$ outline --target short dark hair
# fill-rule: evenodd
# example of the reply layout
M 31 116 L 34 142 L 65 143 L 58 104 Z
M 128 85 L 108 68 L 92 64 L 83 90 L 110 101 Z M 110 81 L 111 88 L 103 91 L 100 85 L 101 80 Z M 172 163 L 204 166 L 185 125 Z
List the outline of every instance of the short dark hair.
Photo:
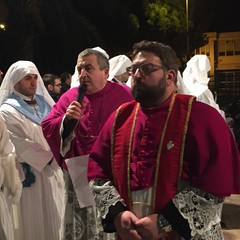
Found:
M 71 78 L 72 75 L 68 72 L 63 72 L 60 76 L 61 83 L 65 83 L 67 79 Z
M 49 84 L 53 86 L 54 86 L 55 82 L 55 79 L 59 79 L 60 78 L 56 75 L 52 74 L 45 74 L 42 78 L 45 86 L 47 89 L 47 87 Z
M 108 68 L 109 68 L 109 61 L 107 57 L 102 53 L 99 51 L 89 48 L 88 48 L 84 50 L 80 53 L 79 52 L 78 59 L 83 57 L 91 55 L 95 55 L 97 58 L 97 62 L 99 66 L 100 70 L 102 70 Z
M 132 59 L 140 52 L 143 51 L 150 52 L 159 57 L 162 62 L 163 66 L 167 68 L 167 69 L 171 69 L 175 71 L 176 73 L 177 74 L 179 66 L 178 65 L 178 60 L 176 54 L 176 53 L 173 49 L 173 48 L 168 45 L 166 45 L 162 43 L 154 41 L 143 40 L 143 41 L 136 43 L 133 46 Z

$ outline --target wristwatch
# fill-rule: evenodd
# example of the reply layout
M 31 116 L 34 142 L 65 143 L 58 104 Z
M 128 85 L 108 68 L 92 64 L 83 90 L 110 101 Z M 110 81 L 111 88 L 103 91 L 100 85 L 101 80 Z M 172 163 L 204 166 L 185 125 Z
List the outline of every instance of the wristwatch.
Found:
M 165 231 L 167 233 L 171 232 L 172 231 L 172 227 L 171 225 L 167 220 L 162 214 L 158 214 L 158 223 L 161 229 Z

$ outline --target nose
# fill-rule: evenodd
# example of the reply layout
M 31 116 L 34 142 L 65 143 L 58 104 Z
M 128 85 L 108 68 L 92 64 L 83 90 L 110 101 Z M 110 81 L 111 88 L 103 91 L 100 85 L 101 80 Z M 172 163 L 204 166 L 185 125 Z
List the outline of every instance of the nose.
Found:
M 142 72 L 141 74 L 140 68 L 137 68 L 133 76 L 133 79 L 138 78 L 142 76 Z
M 82 68 L 80 72 L 79 73 L 79 78 L 84 78 L 86 76 L 86 72 L 88 72 L 84 69 L 86 68 Z
M 36 85 L 37 83 L 37 79 L 33 78 L 32 77 L 31 83 L 32 85 Z

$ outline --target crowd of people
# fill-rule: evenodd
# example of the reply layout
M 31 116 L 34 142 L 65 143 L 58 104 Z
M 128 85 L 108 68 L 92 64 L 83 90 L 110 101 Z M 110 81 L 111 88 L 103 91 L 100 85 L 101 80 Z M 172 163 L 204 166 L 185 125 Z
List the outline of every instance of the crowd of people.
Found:
M 60 77 L 51 73 L 41 76 L 35 64 L 30 61 L 20 60 L 11 65 L 4 76 L 0 89 L 0 240 L 7 240 L 159 240 L 175 240 L 224 239 L 221 224 L 221 215 L 224 199 L 233 194 L 240 194 L 240 157 L 236 139 L 228 123 L 224 112 L 219 109 L 207 87 L 203 83 L 207 80 L 208 64 L 206 56 L 197 56 L 192 59 L 182 77 L 178 67 L 178 62 L 175 51 L 169 46 L 158 42 L 145 40 L 134 44 L 131 59 L 124 55 L 119 55 L 109 59 L 109 55 L 99 47 L 85 49 L 78 54 L 74 75 L 64 72 Z M 198 67 L 199 61 L 207 67 L 200 71 Z

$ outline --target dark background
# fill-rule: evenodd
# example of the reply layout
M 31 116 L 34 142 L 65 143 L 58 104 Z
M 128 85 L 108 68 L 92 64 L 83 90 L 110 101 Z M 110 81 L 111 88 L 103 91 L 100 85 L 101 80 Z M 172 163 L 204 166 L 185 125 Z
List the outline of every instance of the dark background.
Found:
M 5 31 L 0 29 L 0 69 L 6 72 L 10 65 L 16 61 L 21 60 L 29 60 L 34 62 L 37 66 L 41 74 L 50 73 L 54 73 L 58 75 L 65 71 L 73 73 L 78 53 L 88 47 L 94 47 L 99 46 L 107 51 L 110 57 L 120 54 L 125 54 L 130 56 L 132 45 L 136 42 L 144 39 L 161 41 L 172 46 L 176 51 L 183 67 L 185 62 L 189 59 L 194 49 L 204 45 L 206 41 L 204 37 L 204 32 L 221 32 L 240 31 L 240 0 L 188 0 L 189 8 L 189 28 L 186 32 L 186 0 L 161 0 L 157 1 L 143 0 L 43 0 L 39 1 L 35 0 L 0 0 L 0 23 L 3 22 L 7 25 Z M 152 3 L 159 3 L 154 7 L 166 4 L 169 6 L 169 14 L 165 17 L 170 19 L 170 23 L 174 20 L 170 18 L 174 15 L 173 9 L 175 10 L 177 22 L 175 26 L 169 26 L 164 29 L 159 20 L 155 20 L 154 24 L 149 24 L 149 16 L 146 15 L 147 7 Z M 189 36 L 189 54 L 188 52 L 186 42 L 187 36 Z

